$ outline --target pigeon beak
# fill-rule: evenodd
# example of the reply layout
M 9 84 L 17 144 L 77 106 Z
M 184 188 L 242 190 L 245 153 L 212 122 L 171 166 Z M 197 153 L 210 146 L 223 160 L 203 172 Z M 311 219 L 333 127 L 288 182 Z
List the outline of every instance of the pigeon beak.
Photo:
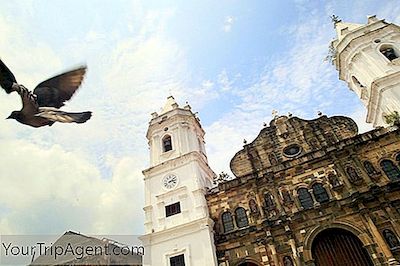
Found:
M 10 116 L 5 119 L 12 119 L 12 118 L 11 114 Z

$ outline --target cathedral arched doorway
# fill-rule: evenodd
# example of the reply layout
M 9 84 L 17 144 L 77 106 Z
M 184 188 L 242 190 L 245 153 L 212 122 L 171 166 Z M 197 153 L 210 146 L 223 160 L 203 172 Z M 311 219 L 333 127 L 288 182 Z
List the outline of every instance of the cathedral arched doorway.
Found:
M 328 228 L 317 234 L 312 243 L 312 256 L 316 266 L 366 266 L 373 265 L 367 251 L 363 246 L 362 242 L 352 233 L 346 230 L 338 228 Z
M 258 266 L 258 265 L 252 262 L 244 262 L 238 265 L 239 266 Z
M 257 263 L 259 262 L 252 258 L 247 258 L 243 259 L 236 264 L 234 265 L 239 266 L 260 266 L 261 264 Z

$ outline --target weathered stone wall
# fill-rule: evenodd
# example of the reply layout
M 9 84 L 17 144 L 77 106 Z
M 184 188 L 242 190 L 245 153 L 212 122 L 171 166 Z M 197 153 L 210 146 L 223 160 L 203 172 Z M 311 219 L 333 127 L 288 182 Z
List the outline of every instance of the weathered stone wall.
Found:
M 241 177 L 250 173 L 280 164 L 290 161 L 293 158 L 284 156 L 284 149 L 293 144 L 297 144 L 301 147 L 300 154 L 306 154 L 327 147 L 336 142 L 349 137 L 355 136 L 358 130 L 357 126 L 353 120 L 346 117 L 336 116 L 332 117 L 322 116 L 317 119 L 309 121 L 293 117 L 280 116 L 272 120 L 269 127 L 264 128 L 253 142 L 247 145 L 235 155 L 231 162 L 231 167 L 232 171 L 237 177 Z
M 375 265 L 387 265 L 388 261 L 400 260 L 400 247 L 391 247 L 385 239 L 384 229 L 389 229 L 398 240 L 400 233 L 400 176 L 390 178 L 381 168 L 382 160 L 388 159 L 399 168 L 400 150 L 400 131 L 394 128 L 380 129 L 357 135 L 357 128 L 351 119 L 342 117 L 327 118 L 323 116 L 315 120 L 308 121 L 295 118 L 278 117 L 272 121 L 270 127 L 264 128 L 256 139 L 235 155 L 231 163 L 232 170 L 237 177 L 230 181 L 222 183 L 208 193 L 207 198 L 210 214 L 215 223 L 217 255 L 221 265 L 238 265 L 242 262 L 252 262 L 258 265 L 288 265 L 290 259 L 294 265 L 313 265 L 312 244 L 314 237 L 325 228 L 342 228 L 358 237 Z M 240 207 L 245 208 L 249 224 L 240 228 L 235 211 Z M 291 157 L 285 157 L 282 151 L 287 145 L 298 144 L 301 148 L 301 152 Z M 228 212 L 233 216 L 234 229 L 227 232 L 224 228 L 222 214 Z M 308 202 L 310 206 L 302 204 L 299 199 L 299 191 L 308 191 L 310 197 Z M 272 164 L 269 158 L 272 151 L 277 159 Z M 317 139 L 319 145 L 310 145 L 309 139 Z M 333 141 L 330 134 L 334 135 Z

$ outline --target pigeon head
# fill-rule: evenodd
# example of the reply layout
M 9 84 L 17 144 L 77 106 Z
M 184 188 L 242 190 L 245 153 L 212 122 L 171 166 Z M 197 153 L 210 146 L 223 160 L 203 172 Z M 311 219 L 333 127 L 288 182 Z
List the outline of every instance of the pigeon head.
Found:
M 16 119 L 20 118 L 20 111 L 14 111 L 5 119 L 14 119 L 18 120 Z

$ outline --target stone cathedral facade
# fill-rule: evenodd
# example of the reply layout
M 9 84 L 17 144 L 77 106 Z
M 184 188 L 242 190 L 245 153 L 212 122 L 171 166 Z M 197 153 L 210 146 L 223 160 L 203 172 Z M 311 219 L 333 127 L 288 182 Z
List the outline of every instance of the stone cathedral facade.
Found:
M 360 135 L 356 124 L 351 118 L 340 116 L 327 117 L 321 114 L 314 120 L 306 120 L 293 116 L 275 116 L 269 124 L 264 126 L 255 140 L 244 145 L 231 160 L 230 167 L 234 177 L 215 174 L 209 166 L 205 148 L 204 137 L 205 133 L 198 118 L 189 105 L 180 108 L 173 97 L 169 97 L 161 112 L 152 114 L 147 134 L 150 151 L 150 167 L 143 171 L 145 183 L 145 234 L 142 238 L 145 248 L 144 265 L 165 266 L 302 266 L 400 265 L 400 129 L 396 126 L 380 127 Z M 368 108 L 368 121 L 380 126 L 385 108 L 390 103 L 390 110 L 396 110 L 396 98 L 389 100 L 399 93 L 398 60 L 390 53 L 397 53 L 399 31 L 397 27 L 370 16 L 367 26 L 358 26 L 336 22 L 339 39 L 333 43 L 336 55 L 334 62 L 339 70 L 340 77 L 348 82 L 351 89 L 358 93 Z M 380 77 L 376 80 L 363 78 L 372 71 Z M 365 40 L 373 42 L 364 47 Z M 390 60 L 383 67 L 382 60 Z M 363 70 L 360 62 L 367 64 Z M 360 37 L 359 27 L 364 30 Z M 375 42 L 379 36 L 381 42 Z M 348 55 L 349 50 L 354 56 Z
M 356 123 L 350 118 L 337 116 L 331 117 L 321 116 L 316 119 L 307 121 L 296 117 L 279 116 L 274 118 L 268 127 L 263 128 L 255 140 L 242 148 L 231 161 L 231 169 L 236 178 L 221 182 L 217 187 L 210 190 L 206 196 L 211 217 L 215 224 L 215 241 L 219 265 L 276 265 L 290 266 L 295 265 L 397 265 L 400 260 L 400 168 L 400 131 L 396 128 L 382 128 L 358 135 Z

